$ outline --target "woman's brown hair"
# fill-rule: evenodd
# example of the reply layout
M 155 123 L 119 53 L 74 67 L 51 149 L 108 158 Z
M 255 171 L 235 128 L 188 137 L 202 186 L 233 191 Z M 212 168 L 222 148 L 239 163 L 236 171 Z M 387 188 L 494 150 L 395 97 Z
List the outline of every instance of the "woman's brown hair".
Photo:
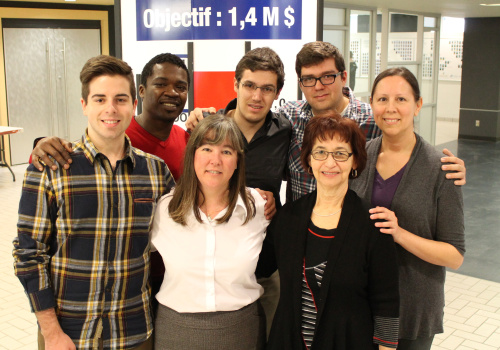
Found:
M 249 194 L 245 186 L 245 176 L 244 145 L 241 133 L 234 121 L 230 118 L 221 114 L 216 114 L 205 118 L 198 124 L 191 135 L 185 150 L 183 165 L 183 172 L 175 188 L 173 197 L 168 206 L 169 214 L 174 221 L 182 225 L 187 225 L 186 219 L 192 210 L 198 222 L 202 222 L 199 210 L 204 201 L 204 197 L 194 167 L 194 159 L 196 150 L 204 144 L 217 145 L 228 139 L 230 146 L 237 151 L 237 167 L 229 181 L 228 187 L 229 193 L 229 202 L 228 209 L 225 215 L 216 220 L 218 224 L 229 221 L 240 195 L 246 208 L 247 214 L 244 223 L 245 225 L 255 215 L 256 211 L 253 197 Z
M 342 141 L 347 143 L 351 146 L 358 176 L 359 176 L 366 166 L 367 156 L 365 147 L 366 143 L 365 135 L 361 131 L 357 123 L 350 119 L 341 117 L 337 112 L 333 111 L 327 115 L 319 116 L 314 116 L 307 124 L 305 129 L 300 158 L 303 166 L 306 171 L 309 167 L 309 159 L 316 140 L 323 140 L 332 139 L 335 135 Z M 348 177 L 353 178 L 352 173 Z

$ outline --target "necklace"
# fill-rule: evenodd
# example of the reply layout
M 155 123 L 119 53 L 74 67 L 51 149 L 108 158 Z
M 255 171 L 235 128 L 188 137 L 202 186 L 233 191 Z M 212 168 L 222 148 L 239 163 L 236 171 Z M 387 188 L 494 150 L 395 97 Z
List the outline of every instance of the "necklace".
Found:
M 323 215 L 321 215 L 315 212 L 313 208 L 313 212 L 316 216 L 323 217 L 327 217 L 332 216 L 338 213 L 342 210 L 342 208 L 340 209 L 335 212 L 331 214 Z
M 214 211 L 211 211 L 215 214 L 211 215 L 210 216 L 208 209 L 205 204 L 205 210 L 203 210 L 202 206 L 200 206 L 200 210 L 206 213 L 206 216 L 209 222 L 212 223 L 215 219 L 215 218 L 223 209 L 227 207 L 226 203 L 224 206 L 218 208 Z

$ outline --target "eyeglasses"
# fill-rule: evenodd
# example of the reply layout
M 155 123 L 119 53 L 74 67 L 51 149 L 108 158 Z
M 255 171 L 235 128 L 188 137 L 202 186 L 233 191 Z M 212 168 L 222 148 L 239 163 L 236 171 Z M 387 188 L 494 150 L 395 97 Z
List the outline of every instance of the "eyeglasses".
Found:
M 259 89 L 261 90 L 262 94 L 268 96 L 273 94 L 276 92 L 276 88 L 273 86 L 260 86 L 260 87 L 255 84 L 251 82 L 243 82 L 245 83 L 241 83 L 241 85 L 247 92 L 252 93 L 256 90 Z
M 318 78 L 314 77 L 303 77 L 299 79 L 299 80 L 304 87 L 314 87 L 317 83 L 318 79 L 323 85 L 330 85 L 334 83 L 337 76 L 341 75 L 343 71 L 341 71 L 335 74 L 327 74 L 322 76 Z
M 345 151 L 336 151 L 330 152 L 322 150 L 317 150 L 310 153 L 315 160 L 323 161 L 327 159 L 329 154 L 331 154 L 334 160 L 340 162 L 344 162 L 348 160 L 353 154 Z

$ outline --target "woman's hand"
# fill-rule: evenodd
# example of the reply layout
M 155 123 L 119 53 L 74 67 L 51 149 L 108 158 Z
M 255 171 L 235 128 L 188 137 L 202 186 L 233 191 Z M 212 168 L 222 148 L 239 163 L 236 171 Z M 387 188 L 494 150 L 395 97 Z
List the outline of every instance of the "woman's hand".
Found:
M 384 207 L 378 206 L 369 210 L 370 214 L 370 218 L 373 220 L 385 220 L 376 222 L 375 221 L 375 226 L 379 228 L 381 233 L 390 234 L 392 235 L 395 242 L 397 243 L 397 240 L 403 232 L 404 230 L 398 226 L 398 220 L 394 212 Z
M 398 226 L 398 220 L 394 212 L 386 208 L 378 206 L 369 210 L 371 219 L 376 220 L 386 220 L 382 222 L 375 222 L 375 226 L 379 228 L 381 233 L 392 235 L 395 242 L 414 255 L 427 262 L 436 265 L 449 267 L 457 270 L 463 262 L 463 257 L 457 249 L 449 243 L 427 239 L 416 235 Z

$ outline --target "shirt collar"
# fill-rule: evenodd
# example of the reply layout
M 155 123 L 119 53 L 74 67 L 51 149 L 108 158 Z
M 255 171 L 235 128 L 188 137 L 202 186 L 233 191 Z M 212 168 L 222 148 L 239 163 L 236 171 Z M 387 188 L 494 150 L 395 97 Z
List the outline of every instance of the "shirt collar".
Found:
M 345 86 L 343 89 L 343 95 L 347 97 L 349 100 L 349 102 L 344 110 L 341 114 L 343 116 L 349 116 L 351 113 L 352 108 L 356 105 L 355 101 L 354 100 L 355 98 L 353 93 L 349 86 Z
M 308 116 L 312 116 L 313 114 L 311 105 L 305 99 L 305 102 L 303 106 L 302 107 L 301 113 L 304 115 Z
M 246 217 L 247 213 L 247 209 L 241 196 L 242 195 L 238 195 L 238 199 L 237 199 L 233 215 L 235 214 L 242 215 L 242 218 Z M 250 196 L 252 195 L 247 190 L 247 195 Z
M 354 99 L 355 99 L 354 95 L 350 87 L 346 86 L 343 89 L 343 95 L 349 99 L 349 105 L 352 105 L 354 103 Z
M 233 211 L 232 218 L 240 218 L 241 220 L 245 220 L 247 214 L 247 210 L 243 200 L 239 194 Z M 222 217 L 226 213 L 227 209 L 226 207 L 225 209 L 217 214 L 214 219 Z M 195 218 L 194 213 L 193 213 L 189 215 L 188 221 L 193 223 L 197 222 Z M 203 213 L 202 217 L 202 221 L 205 223 L 210 223 L 207 219 L 203 219 Z M 247 190 L 248 196 L 252 196 L 251 195 Z M 200 210 L 200 214 L 201 213 L 201 209 L 196 210 Z
M 93 143 L 90 138 L 88 134 L 88 129 L 82 137 L 82 148 L 83 152 L 90 163 L 94 164 L 95 159 L 100 155 L 105 156 L 97 148 Z M 129 159 L 132 163 L 133 167 L 135 167 L 135 158 L 133 152 L 133 148 L 130 141 L 129 137 L 125 134 L 125 154 L 122 160 Z
M 236 109 L 237 103 L 237 98 L 235 98 L 229 102 L 224 110 L 224 114 L 228 114 L 229 112 L 230 111 Z

